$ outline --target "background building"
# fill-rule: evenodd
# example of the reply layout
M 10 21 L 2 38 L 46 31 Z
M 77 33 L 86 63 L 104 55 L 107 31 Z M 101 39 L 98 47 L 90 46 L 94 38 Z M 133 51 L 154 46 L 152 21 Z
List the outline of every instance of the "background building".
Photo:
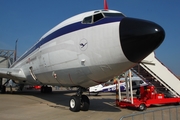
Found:
M 4 50 L 0 49 L 0 68 L 9 68 L 12 63 L 13 63 L 14 59 L 14 55 L 15 51 L 13 50 Z M 0 84 L 3 84 L 8 80 L 3 78 L 1 82 L 0 80 Z

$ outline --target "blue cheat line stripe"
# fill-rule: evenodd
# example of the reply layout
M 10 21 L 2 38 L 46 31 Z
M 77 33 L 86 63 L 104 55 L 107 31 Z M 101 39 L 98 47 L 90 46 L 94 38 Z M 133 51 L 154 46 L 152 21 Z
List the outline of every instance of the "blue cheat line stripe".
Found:
M 109 17 L 102 19 L 92 24 L 82 24 L 81 21 L 79 22 L 74 23 L 61 28 L 55 31 L 44 38 L 38 42 L 28 51 L 19 58 L 11 67 L 15 66 L 17 63 L 25 58 L 38 48 L 42 45 L 56 38 L 69 33 L 79 30 L 86 28 L 95 26 L 108 23 L 114 22 L 121 21 L 123 17 L 110 17 L 108 18 Z

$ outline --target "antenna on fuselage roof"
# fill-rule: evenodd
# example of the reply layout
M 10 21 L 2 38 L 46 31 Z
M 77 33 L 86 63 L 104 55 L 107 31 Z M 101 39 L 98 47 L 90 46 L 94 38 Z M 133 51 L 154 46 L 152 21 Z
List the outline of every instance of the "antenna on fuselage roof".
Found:
M 104 10 L 108 10 L 108 7 L 107 0 L 104 0 Z

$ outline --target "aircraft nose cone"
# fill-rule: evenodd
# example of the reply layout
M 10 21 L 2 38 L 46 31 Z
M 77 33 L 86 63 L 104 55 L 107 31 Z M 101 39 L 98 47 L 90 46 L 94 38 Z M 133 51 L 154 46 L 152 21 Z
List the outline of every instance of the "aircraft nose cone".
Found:
M 122 49 L 124 53 L 128 60 L 129 60 L 136 63 L 141 61 L 142 60 L 157 48 L 163 41 L 165 37 L 165 32 L 162 27 L 157 24 L 153 22 L 148 21 L 139 19 L 131 18 L 125 17 L 127 18 L 123 18 L 120 24 L 120 40 Z

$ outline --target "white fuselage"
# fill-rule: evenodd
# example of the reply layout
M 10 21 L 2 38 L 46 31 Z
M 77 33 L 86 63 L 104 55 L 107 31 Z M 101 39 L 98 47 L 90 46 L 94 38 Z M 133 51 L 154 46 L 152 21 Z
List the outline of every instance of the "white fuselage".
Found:
M 92 11 L 90 12 L 84 13 L 71 18 L 61 23 L 48 32 L 28 51 L 21 57 L 20 57 L 18 61 L 12 65 L 12 68 L 21 68 L 27 78 L 19 82 L 21 83 L 34 84 L 54 85 L 63 86 L 80 86 L 85 88 L 101 83 L 105 82 L 112 78 L 116 75 L 118 75 L 135 65 L 137 63 L 130 62 L 125 56 L 121 48 L 120 35 L 119 31 L 120 31 L 119 25 L 121 24 L 120 20 L 115 20 L 113 21 L 108 18 L 102 19 L 106 22 L 99 21 L 102 23 L 94 24 L 86 24 L 82 23 L 83 19 L 88 16 L 96 14 Z M 107 12 L 116 13 L 121 13 L 116 11 L 109 11 Z

